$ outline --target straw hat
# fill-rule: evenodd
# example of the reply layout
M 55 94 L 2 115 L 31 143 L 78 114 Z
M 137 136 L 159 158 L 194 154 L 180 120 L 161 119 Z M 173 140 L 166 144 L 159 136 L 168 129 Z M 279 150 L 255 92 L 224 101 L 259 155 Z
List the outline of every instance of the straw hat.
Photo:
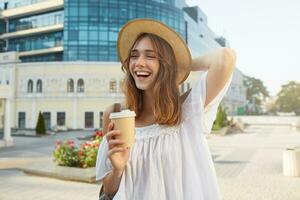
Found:
M 119 32 L 117 44 L 117 49 L 120 60 L 123 65 L 129 54 L 129 51 L 133 45 L 139 35 L 143 33 L 149 33 L 157 35 L 167 41 L 173 49 L 177 63 L 178 71 L 177 83 L 179 84 L 183 82 L 188 76 L 190 72 L 190 68 L 192 60 L 191 55 L 189 49 L 184 41 L 179 34 L 178 34 L 172 29 L 158 20 L 150 19 L 135 19 L 126 23 Z

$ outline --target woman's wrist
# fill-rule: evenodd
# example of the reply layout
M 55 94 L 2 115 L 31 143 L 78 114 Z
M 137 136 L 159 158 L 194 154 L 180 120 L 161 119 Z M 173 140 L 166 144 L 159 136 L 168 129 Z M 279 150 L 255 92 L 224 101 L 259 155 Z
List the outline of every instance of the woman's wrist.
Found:
M 210 51 L 206 53 L 192 59 L 191 70 L 192 71 L 204 71 L 208 70 L 212 67 L 222 67 L 227 60 L 236 60 L 234 59 L 228 59 L 228 57 L 234 57 L 235 59 L 235 54 L 233 50 L 232 50 L 228 48 L 222 47 Z
M 110 197 L 110 198 L 114 196 L 118 190 L 122 175 L 124 170 L 120 170 L 112 169 L 112 171 L 103 181 L 103 193 L 104 193 L 106 197 Z
M 120 178 L 122 175 L 124 171 L 124 169 L 122 170 L 116 169 L 112 169 L 112 174 L 115 178 L 116 177 Z

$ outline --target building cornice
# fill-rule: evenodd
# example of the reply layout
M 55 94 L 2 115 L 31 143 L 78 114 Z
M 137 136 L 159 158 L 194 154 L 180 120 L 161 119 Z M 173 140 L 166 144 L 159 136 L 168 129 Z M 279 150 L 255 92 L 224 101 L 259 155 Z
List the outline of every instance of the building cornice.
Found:
M 25 56 L 29 56 L 38 55 L 52 53 L 58 52 L 62 52 L 63 50 L 63 46 L 57 46 L 59 47 L 55 47 L 44 49 L 42 49 L 30 51 L 19 52 L 19 57 Z
M 62 0 L 47 0 L 49 1 L 45 1 L 21 7 L 4 10 L 1 12 L 0 13 L 0 18 L 5 19 L 14 18 L 32 15 L 35 14 L 42 13 L 59 9 L 64 7 L 64 1 Z

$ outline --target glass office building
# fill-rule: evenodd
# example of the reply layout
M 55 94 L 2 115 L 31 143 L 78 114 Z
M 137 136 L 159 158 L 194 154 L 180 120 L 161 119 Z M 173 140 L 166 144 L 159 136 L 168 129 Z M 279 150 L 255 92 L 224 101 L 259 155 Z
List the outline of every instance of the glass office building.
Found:
M 207 26 L 207 20 L 205 14 L 197 7 L 188 7 L 183 0 L 95 0 L 0 0 L 0 52 L 15 51 L 20 52 L 19 56 L 22 62 L 59 61 L 118 61 L 116 49 L 117 36 L 120 29 L 128 20 L 136 18 L 150 18 L 157 19 L 167 24 L 177 31 L 184 39 L 188 44 L 193 54 L 198 54 L 205 50 L 219 46 L 215 39 L 215 35 Z
M 168 24 L 184 36 L 184 24 L 183 11 L 174 5 L 174 1 L 170 0 L 163 3 L 156 1 L 148 1 L 132 0 L 128 1 L 112 0 L 104 0 L 100 1 L 96 0 L 65 0 L 65 11 L 64 34 L 64 60 L 72 61 L 76 60 L 103 61 L 117 61 L 116 44 L 118 33 L 122 25 L 126 23 L 128 20 L 142 17 L 158 19 Z

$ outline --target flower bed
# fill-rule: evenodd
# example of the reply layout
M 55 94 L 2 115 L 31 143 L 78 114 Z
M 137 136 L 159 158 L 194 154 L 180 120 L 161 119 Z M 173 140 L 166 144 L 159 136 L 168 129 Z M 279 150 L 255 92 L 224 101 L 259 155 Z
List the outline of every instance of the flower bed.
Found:
M 88 141 L 86 141 L 79 146 L 79 148 L 75 146 L 74 141 L 70 140 L 67 140 L 63 142 L 58 140 L 55 144 L 55 148 L 52 155 L 53 155 L 53 159 L 56 164 L 61 166 L 78 167 L 82 168 L 93 167 L 97 164 L 96 163 L 98 149 L 103 137 L 103 132 L 101 131 L 96 131 L 95 135 L 93 136 L 92 140 Z

